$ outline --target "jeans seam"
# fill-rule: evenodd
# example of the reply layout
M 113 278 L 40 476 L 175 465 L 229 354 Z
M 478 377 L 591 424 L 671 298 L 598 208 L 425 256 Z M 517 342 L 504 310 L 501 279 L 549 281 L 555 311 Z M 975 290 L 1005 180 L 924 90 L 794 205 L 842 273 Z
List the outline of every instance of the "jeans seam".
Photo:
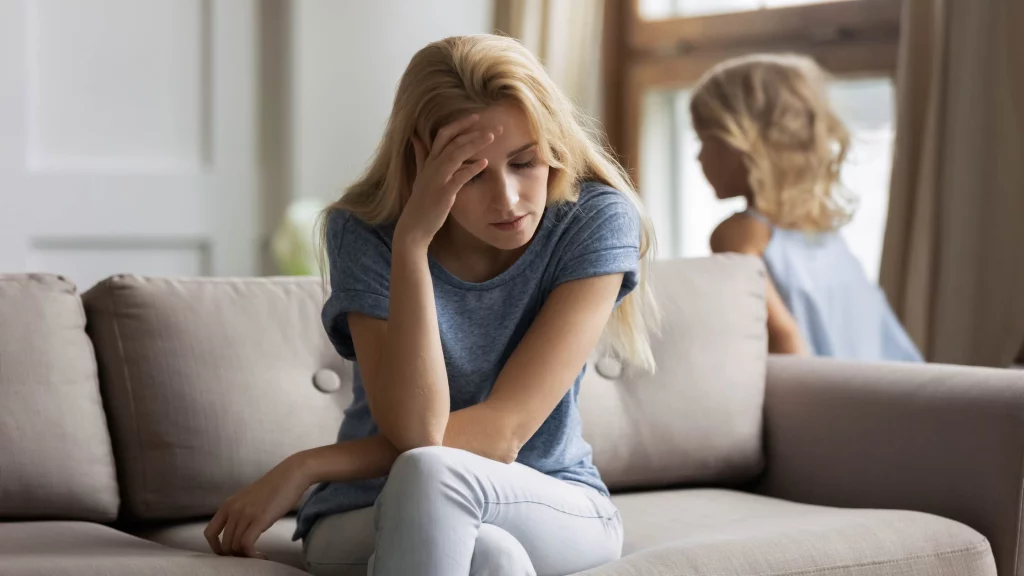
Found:
M 586 519 L 593 519 L 608 520 L 613 518 L 615 514 L 609 515 L 587 515 L 579 514 L 567 511 L 547 503 L 543 502 L 527 500 L 521 500 L 517 501 L 508 501 L 504 502 L 488 501 L 483 502 L 488 505 L 499 505 L 522 504 L 534 504 L 544 506 L 561 513 L 571 516 Z

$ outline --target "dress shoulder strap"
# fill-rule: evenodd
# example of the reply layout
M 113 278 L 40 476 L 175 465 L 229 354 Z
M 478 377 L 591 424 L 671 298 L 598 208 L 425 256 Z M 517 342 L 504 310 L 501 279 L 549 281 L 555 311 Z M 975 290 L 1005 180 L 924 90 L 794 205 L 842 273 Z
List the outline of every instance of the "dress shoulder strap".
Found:
M 751 217 L 773 228 L 774 227 L 768 218 L 763 214 L 758 211 L 752 207 L 750 207 L 740 213 Z

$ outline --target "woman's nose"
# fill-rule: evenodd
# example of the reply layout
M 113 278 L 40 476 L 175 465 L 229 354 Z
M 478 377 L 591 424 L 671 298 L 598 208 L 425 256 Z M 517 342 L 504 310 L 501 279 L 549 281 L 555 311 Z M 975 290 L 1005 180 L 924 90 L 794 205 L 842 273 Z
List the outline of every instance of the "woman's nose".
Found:
M 519 199 L 518 188 L 513 178 L 506 176 L 499 179 L 499 185 L 495 200 L 502 208 L 511 208 L 517 206 Z

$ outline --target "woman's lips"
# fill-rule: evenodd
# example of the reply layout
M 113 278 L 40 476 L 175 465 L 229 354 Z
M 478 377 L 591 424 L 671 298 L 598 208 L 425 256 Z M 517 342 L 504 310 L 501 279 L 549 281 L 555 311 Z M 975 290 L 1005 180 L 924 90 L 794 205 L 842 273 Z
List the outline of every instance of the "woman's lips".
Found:
M 513 231 L 522 227 L 525 223 L 527 215 L 523 215 L 513 220 L 496 223 L 492 223 L 491 226 L 503 231 Z

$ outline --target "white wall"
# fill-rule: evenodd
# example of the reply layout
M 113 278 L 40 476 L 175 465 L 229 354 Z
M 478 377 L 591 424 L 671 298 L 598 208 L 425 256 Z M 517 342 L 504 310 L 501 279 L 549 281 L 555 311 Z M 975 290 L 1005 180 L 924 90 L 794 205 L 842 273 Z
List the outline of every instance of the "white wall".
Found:
M 413 54 L 429 42 L 453 35 L 491 32 L 494 4 L 489 0 L 303 0 L 293 4 L 292 53 L 292 176 L 291 189 L 294 197 L 316 197 L 331 201 L 362 172 L 381 137 L 400 77 Z

